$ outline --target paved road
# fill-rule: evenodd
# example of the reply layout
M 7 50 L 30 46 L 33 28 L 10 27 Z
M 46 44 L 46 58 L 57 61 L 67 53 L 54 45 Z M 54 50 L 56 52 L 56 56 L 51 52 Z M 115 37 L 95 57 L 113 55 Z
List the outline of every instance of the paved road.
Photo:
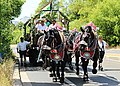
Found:
M 81 72 L 80 70 L 80 74 L 78 77 L 75 73 L 75 71 L 71 71 L 66 67 L 65 78 L 66 76 L 65 81 L 65 83 L 63 84 L 58 83 L 60 82 L 52 82 L 52 78 L 49 77 L 49 72 L 45 70 L 41 70 L 43 69 L 40 67 L 30 67 L 24 68 L 24 67 L 20 69 L 20 73 L 22 82 L 24 86 L 120 86 L 120 66 L 119 68 L 120 62 L 120 50 L 112 49 L 108 49 L 107 51 L 106 49 L 106 54 L 103 65 L 104 67 L 104 71 L 98 71 L 98 73 L 94 75 L 94 74 L 91 73 L 92 67 L 92 61 L 90 61 L 88 68 L 90 81 L 86 83 L 87 82 L 83 82 L 82 77 L 83 72 L 81 68 L 80 67 Z M 13 50 L 15 50 L 14 48 Z M 74 63 L 74 60 L 73 61 Z

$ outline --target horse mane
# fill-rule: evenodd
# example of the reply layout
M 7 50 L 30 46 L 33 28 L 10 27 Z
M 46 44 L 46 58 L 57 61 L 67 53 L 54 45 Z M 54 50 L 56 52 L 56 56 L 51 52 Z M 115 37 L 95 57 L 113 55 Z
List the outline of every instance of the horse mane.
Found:
M 93 37 L 92 42 L 90 48 L 91 50 L 95 50 L 97 46 L 97 43 L 98 39 L 96 35 L 95 36 L 95 31 L 93 30 L 92 29 L 91 34 L 90 32 L 92 39 Z
M 91 26 L 86 26 L 85 28 L 87 33 L 90 33 L 92 39 L 91 42 L 90 47 L 89 45 L 90 50 L 95 50 L 97 46 L 98 43 L 97 42 L 98 39 L 96 34 L 94 33 L 98 33 L 94 30 L 93 30 Z M 82 29 L 82 33 L 84 34 L 85 30 Z

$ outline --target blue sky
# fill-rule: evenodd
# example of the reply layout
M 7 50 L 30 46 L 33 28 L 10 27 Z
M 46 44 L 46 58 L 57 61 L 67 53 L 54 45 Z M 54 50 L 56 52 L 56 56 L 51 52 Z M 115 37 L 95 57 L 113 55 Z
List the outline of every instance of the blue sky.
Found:
M 37 8 L 41 0 L 26 0 L 26 1 L 23 5 L 21 9 L 21 13 L 19 17 L 14 20 L 18 20 L 27 16 L 28 17 L 30 17 L 33 13 L 34 15 L 35 11 Z

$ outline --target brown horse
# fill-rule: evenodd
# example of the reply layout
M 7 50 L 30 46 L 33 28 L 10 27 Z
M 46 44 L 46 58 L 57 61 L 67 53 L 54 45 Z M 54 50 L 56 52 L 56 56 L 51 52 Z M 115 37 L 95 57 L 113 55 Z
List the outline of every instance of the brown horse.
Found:
M 53 77 L 53 81 L 57 81 L 57 79 L 60 79 L 60 82 L 63 83 L 64 81 L 64 66 L 65 68 L 64 59 L 64 45 L 65 47 L 64 42 L 64 35 L 62 34 L 63 33 L 55 29 L 52 29 L 47 32 L 44 32 L 44 35 L 43 36 L 39 38 L 38 43 L 40 48 L 40 52 L 38 57 L 38 61 L 39 59 L 41 55 L 41 54 L 45 53 L 46 56 L 46 53 L 49 57 L 51 61 L 51 66 L 50 64 L 51 68 L 51 71 L 53 75 L 54 79 Z M 60 66 L 61 68 L 61 75 L 60 72 Z
M 99 56 L 98 42 L 97 44 L 98 41 L 96 33 L 95 35 L 96 31 L 95 33 L 94 30 L 93 31 L 91 26 L 86 26 L 85 29 L 80 28 L 82 29 L 81 30 L 82 32 L 80 41 L 81 41 L 79 49 L 80 52 L 76 54 L 76 57 L 80 57 L 79 56 L 81 57 L 83 72 L 84 70 L 84 75 L 83 80 L 86 80 L 84 81 L 88 80 L 88 76 L 87 67 L 90 59 L 91 60 L 93 61 L 93 68 L 92 73 L 95 74 L 97 73 L 96 66 L 97 68 L 97 63 Z M 79 58 L 77 61 L 79 62 Z M 77 70 L 78 72 L 80 71 L 78 70 Z

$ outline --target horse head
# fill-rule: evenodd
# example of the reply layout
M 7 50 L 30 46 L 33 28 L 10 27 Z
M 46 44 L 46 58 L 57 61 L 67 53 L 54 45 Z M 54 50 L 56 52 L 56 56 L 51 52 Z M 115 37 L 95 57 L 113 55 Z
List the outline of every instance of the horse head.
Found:
M 68 50 L 69 51 L 73 51 L 74 46 L 75 42 L 75 39 L 78 33 L 77 31 L 74 31 L 70 33 L 70 35 L 67 39 L 66 43 L 68 47 L 67 46 Z
M 87 27 L 84 28 L 86 29 L 81 28 L 82 33 L 81 37 L 80 50 L 84 50 L 88 49 L 89 50 L 92 46 L 92 45 L 95 40 L 95 36 L 92 30 L 91 26 L 87 26 Z
M 53 28 L 53 29 L 48 30 L 50 31 L 45 32 L 44 42 L 46 46 L 50 47 L 51 51 L 50 49 L 50 55 L 52 56 L 50 56 L 53 60 L 55 56 L 55 55 L 59 54 L 61 55 L 59 55 L 61 59 L 62 57 L 63 59 L 63 54 L 64 44 L 63 39 L 64 39 L 62 35 L 61 36 L 61 32 Z M 58 57 L 57 56 L 57 58 L 58 58 Z
M 93 57 L 94 55 L 97 44 L 97 38 L 95 34 L 94 35 L 94 31 L 93 31 L 91 26 L 87 26 L 83 29 L 82 27 L 81 30 L 82 32 L 80 46 L 81 56 L 87 58 L 85 59 L 89 59 Z

